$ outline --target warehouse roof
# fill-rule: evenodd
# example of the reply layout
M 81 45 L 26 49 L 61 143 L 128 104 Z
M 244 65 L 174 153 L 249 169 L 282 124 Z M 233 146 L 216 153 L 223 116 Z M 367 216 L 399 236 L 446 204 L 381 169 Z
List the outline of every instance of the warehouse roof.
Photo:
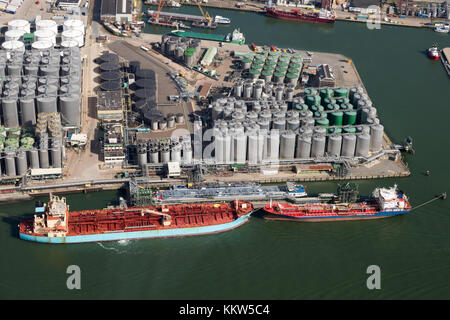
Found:
M 130 0 L 102 0 L 101 7 L 101 15 L 107 15 L 126 14 L 131 14 L 132 6 L 132 1 Z

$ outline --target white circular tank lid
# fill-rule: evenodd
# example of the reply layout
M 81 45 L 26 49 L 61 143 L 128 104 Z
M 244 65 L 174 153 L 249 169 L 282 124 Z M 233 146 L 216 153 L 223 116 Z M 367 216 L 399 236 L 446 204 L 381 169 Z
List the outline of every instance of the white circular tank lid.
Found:
M 14 49 L 20 49 L 24 47 L 24 46 L 23 42 L 15 40 L 11 40 L 9 41 L 5 41 L 2 45 L 3 48 L 5 49 L 9 49 L 13 50 Z
M 47 40 L 39 40 L 41 41 L 36 41 L 32 43 L 32 48 L 37 49 L 45 49 L 50 48 L 54 45 L 53 44 L 51 41 Z

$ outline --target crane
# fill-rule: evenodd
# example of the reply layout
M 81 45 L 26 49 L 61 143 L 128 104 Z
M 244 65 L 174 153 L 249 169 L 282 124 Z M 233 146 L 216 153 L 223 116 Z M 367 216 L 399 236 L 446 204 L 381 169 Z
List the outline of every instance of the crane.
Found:
M 159 0 L 158 3 L 158 9 L 153 13 L 153 17 L 155 20 L 159 20 L 159 14 L 165 4 L 166 0 Z
M 212 19 L 207 11 L 205 13 L 203 10 L 200 4 L 200 1 L 197 1 L 197 4 L 203 17 L 209 22 L 207 23 L 211 23 L 212 21 Z

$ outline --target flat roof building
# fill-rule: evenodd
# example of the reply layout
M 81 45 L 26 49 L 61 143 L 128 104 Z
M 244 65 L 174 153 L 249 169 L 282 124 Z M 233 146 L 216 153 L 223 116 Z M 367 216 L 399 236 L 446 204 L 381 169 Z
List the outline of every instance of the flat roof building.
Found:
M 101 5 L 101 20 L 112 22 L 113 21 L 121 22 L 125 22 L 132 21 L 132 7 L 133 3 L 132 0 L 102 0 Z

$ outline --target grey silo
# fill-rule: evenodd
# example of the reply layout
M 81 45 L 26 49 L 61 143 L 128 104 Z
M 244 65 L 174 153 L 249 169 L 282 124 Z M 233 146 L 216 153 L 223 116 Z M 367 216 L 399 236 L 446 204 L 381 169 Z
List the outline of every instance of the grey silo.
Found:
M 287 119 L 287 127 L 286 125 L 287 130 L 290 130 L 294 131 L 298 129 L 300 125 L 300 119 L 298 118 L 292 117 Z
M 6 67 L 6 71 L 7 75 L 14 76 L 19 76 L 21 75 L 22 67 L 21 65 L 13 64 L 8 64 Z
M 170 148 L 168 147 L 161 149 L 161 163 L 166 163 L 170 162 Z
M 235 97 L 242 97 L 243 87 L 243 85 L 241 84 L 236 84 L 233 88 L 233 92 Z
M 50 164 L 49 161 L 48 142 L 48 136 L 45 134 L 41 136 L 39 144 L 39 158 L 40 168 L 49 168 Z
M 58 87 L 55 85 L 42 85 L 37 88 L 37 95 L 46 95 L 51 96 L 55 95 L 56 96 L 58 92 Z
M 248 138 L 247 143 L 247 158 L 249 163 L 252 164 L 260 163 L 263 158 L 264 144 L 265 135 L 261 133 L 263 132 L 262 131 L 256 130 L 251 130 L 246 133 Z
M 298 135 L 297 136 L 297 143 L 296 154 L 296 158 L 309 158 L 311 153 L 311 149 L 312 139 L 311 135 L 307 134 L 300 134 Z
M 151 130 L 158 130 L 158 125 L 159 119 L 153 118 L 155 119 L 151 119 Z
M 5 90 L 6 89 L 11 90 L 18 90 L 19 88 L 19 83 L 10 81 L 8 82 L 4 85 Z
M 28 155 L 30 167 L 32 169 L 37 169 L 40 167 L 39 162 L 39 154 L 37 149 L 35 148 L 33 148 L 28 151 Z
M 175 116 L 173 115 L 168 115 L 167 120 L 167 127 L 169 128 L 173 128 L 175 125 Z
M 35 125 L 36 123 L 35 103 L 33 98 L 24 97 L 19 99 L 20 103 L 21 117 L 21 121 L 23 126 L 28 126 Z
M 272 161 L 276 161 L 279 159 L 280 145 L 280 132 L 277 130 L 269 130 L 265 138 L 265 146 L 264 159 L 267 160 Z
M 316 135 L 325 135 L 327 130 L 325 127 L 319 126 L 317 126 L 313 128 L 313 133 Z
M 252 92 L 253 88 L 252 84 L 245 84 L 243 90 L 244 90 L 243 95 L 244 98 L 248 99 L 252 97 Z
M 12 98 L 6 97 L 8 98 L 2 98 L 1 100 L 2 104 L 3 122 L 5 127 L 18 127 L 19 125 L 19 120 L 17 104 L 17 98 Z
M 21 176 L 26 174 L 28 165 L 27 164 L 27 160 L 26 151 L 22 150 L 19 150 L 16 155 L 16 167 L 17 175 Z
M 57 100 L 56 96 L 45 96 L 41 97 L 38 97 L 36 100 L 38 113 L 44 112 L 45 113 L 52 113 L 57 112 Z
M 246 159 L 247 147 L 247 138 L 244 134 L 236 133 L 233 137 L 233 144 L 234 152 L 233 150 L 234 157 L 234 161 L 238 163 L 245 163 Z
M 52 85 L 57 87 L 58 85 L 59 87 L 59 78 L 57 77 L 40 77 L 37 82 L 38 86 L 38 87 L 43 86 L 47 86 Z
M 245 119 L 245 117 L 244 113 L 240 112 L 241 111 L 237 111 L 232 113 L 232 119 L 234 120 L 241 121 Z
M 5 154 L 5 174 L 10 177 L 16 176 L 15 154 L 15 152 L 13 151 L 6 151 Z
M 324 156 L 325 150 L 326 139 L 324 135 L 319 134 L 317 135 L 313 135 L 312 139 L 311 152 L 311 157 L 316 158 Z
M 277 130 L 285 130 L 286 128 L 286 119 L 284 118 L 277 118 L 272 121 L 272 129 Z
M 38 74 L 39 69 L 38 66 L 32 65 L 28 65 L 30 66 L 24 66 L 24 74 L 27 75 L 32 75 L 37 76 Z
M 339 157 L 341 153 L 342 140 L 342 136 L 337 134 L 333 134 L 328 136 L 327 147 L 327 152 L 329 156 L 332 156 Z
M 62 146 L 61 140 L 54 138 L 53 137 L 52 146 L 50 151 L 51 159 L 51 163 L 53 168 L 61 168 L 62 166 L 62 159 L 61 144 Z
M 374 152 L 378 152 L 382 149 L 383 133 L 384 129 L 383 125 L 379 124 L 370 127 L 370 150 Z
M 369 151 L 370 147 L 370 135 L 366 134 L 358 134 L 357 136 L 356 143 L 355 156 L 357 157 L 361 156 L 364 157 L 368 156 Z
M 230 163 L 232 160 L 232 148 L 231 150 L 232 142 L 231 135 L 228 134 L 224 136 L 223 143 L 223 154 L 224 158 L 223 159 L 223 163 Z
M 171 152 L 171 161 L 174 162 L 181 162 L 181 152 L 182 150 L 181 145 L 177 145 L 177 146 L 172 147 Z
M 262 119 L 258 119 L 256 123 L 259 125 L 260 129 L 266 130 L 270 130 L 270 121 L 268 120 Z
M 284 92 L 283 88 L 279 87 L 278 86 L 275 90 L 275 97 L 277 101 L 282 101 L 283 99 L 283 90 Z
M 254 85 L 253 88 L 253 98 L 256 99 L 260 99 L 262 94 L 263 88 L 262 86 L 258 84 L 259 85 Z
M 179 124 L 184 122 L 184 115 L 183 113 L 179 113 L 177 114 L 176 115 L 176 123 Z
M 285 93 L 285 97 L 287 101 L 292 101 L 294 97 L 294 90 L 290 88 L 288 88 Z
M 295 154 L 295 150 L 296 136 L 294 132 L 290 131 L 286 131 L 281 133 L 280 144 L 280 158 L 283 159 L 294 159 Z
M 147 149 L 145 145 L 138 145 L 137 150 L 138 161 L 138 165 L 141 167 L 145 166 L 147 163 Z
M 45 77 L 58 77 L 59 75 L 59 67 L 57 66 L 49 65 L 39 66 L 39 75 Z
M 187 164 L 191 164 L 192 162 L 192 149 L 190 143 L 188 144 L 190 145 L 184 145 L 183 148 L 183 163 Z
M 343 135 L 342 136 L 343 140 L 342 141 L 341 156 L 344 157 L 354 157 L 355 153 L 356 145 L 356 135 L 352 134 L 345 134 Z
M 158 121 L 158 130 L 163 130 L 167 128 L 167 121 L 165 118 Z
M 215 135 L 214 143 L 215 157 L 215 162 L 218 163 L 222 163 L 224 160 L 224 156 L 223 152 L 224 148 L 224 139 L 222 133 L 219 131 L 217 131 Z
M 159 152 L 157 148 L 153 148 L 155 149 L 149 149 L 149 155 L 150 163 L 159 163 Z

